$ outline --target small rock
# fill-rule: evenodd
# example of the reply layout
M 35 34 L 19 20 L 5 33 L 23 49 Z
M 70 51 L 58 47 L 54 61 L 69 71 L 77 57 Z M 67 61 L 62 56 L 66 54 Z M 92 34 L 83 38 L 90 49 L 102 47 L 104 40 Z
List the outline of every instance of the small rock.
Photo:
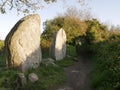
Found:
M 79 62 L 78 58 L 73 58 L 74 61 Z
M 45 58 L 47 59 L 43 59 L 42 62 L 44 64 L 47 66 L 50 65 L 57 66 L 54 62 L 55 60 L 51 58 Z
M 71 58 L 73 56 L 67 55 L 66 56 L 66 57 Z
M 28 74 L 30 75 L 28 76 L 29 80 L 33 83 L 39 80 L 38 76 L 34 73 L 30 73 L 32 74 Z

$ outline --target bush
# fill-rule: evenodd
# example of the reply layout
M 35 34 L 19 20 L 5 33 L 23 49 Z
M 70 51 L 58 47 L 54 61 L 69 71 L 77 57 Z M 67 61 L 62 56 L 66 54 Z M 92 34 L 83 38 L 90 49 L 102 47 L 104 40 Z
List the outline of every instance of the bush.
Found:
M 93 61 L 93 65 L 94 67 L 93 66 L 92 79 L 92 83 L 93 87 L 97 89 L 97 90 L 101 90 L 102 87 L 102 90 L 119 90 L 120 88 L 120 35 L 112 35 L 108 40 L 98 44 L 96 47 L 98 48 L 96 52 L 97 52 L 97 53 L 94 58 Z
M 0 53 L 2 53 L 4 48 L 4 41 L 1 41 L 0 39 Z
M 51 41 L 49 39 L 41 38 L 41 46 L 42 54 L 42 58 L 46 58 L 49 57 L 49 49 Z
M 67 45 L 66 49 L 67 47 L 66 54 L 71 56 L 73 57 L 76 57 L 77 55 L 76 48 L 74 46 L 67 44 Z
M 0 67 L 4 67 L 5 65 L 5 61 L 4 48 L 4 41 L 0 41 Z

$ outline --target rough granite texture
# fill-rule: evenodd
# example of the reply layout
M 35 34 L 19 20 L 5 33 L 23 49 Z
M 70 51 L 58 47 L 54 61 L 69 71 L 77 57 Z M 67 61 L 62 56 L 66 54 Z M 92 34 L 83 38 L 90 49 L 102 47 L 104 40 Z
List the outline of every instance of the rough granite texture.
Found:
M 25 71 L 30 68 L 36 68 L 38 67 L 41 60 L 41 55 L 40 38 L 40 34 L 41 36 L 40 29 L 40 19 L 39 15 L 35 14 L 31 14 L 33 15 L 29 15 L 23 18 L 16 23 L 16 24 L 12 29 L 7 36 L 5 40 L 5 45 L 6 61 L 7 67 L 10 68 L 18 69 L 24 72 Z

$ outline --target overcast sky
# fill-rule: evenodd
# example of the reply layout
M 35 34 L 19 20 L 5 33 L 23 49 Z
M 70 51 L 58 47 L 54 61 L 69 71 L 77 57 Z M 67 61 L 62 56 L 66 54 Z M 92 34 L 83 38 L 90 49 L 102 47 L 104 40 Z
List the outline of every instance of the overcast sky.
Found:
M 101 22 L 104 22 L 110 24 L 116 25 L 120 25 L 120 10 L 119 12 L 120 6 L 120 0 L 88 0 L 88 5 L 91 9 L 91 13 L 92 13 L 94 17 L 98 18 Z M 59 14 L 63 14 L 66 11 L 67 7 L 72 6 L 76 6 L 77 8 L 81 8 L 79 3 L 76 3 L 76 0 L 69 0 L 68 2 L 64 2 L 60 1 L 56 3 L 51 4 L 46 6 L 42 9 L 37 12 L 40 15 L 41 19 L 41 26 L 44 21 L 48 19 L 52 19 Z M 0 14 L 0 39 L 5 39 L 5 38 L 8 33 L 18 20 L 24 16 L 25 15 L 19 14 L 21 15 L 17 15 L 16 12 L 15 13 L 13 9 L 12 11 L 7 13 L 8 14 L 3 14 L 5 15 Z M 40 28 L 43 30 L 43 27 Z

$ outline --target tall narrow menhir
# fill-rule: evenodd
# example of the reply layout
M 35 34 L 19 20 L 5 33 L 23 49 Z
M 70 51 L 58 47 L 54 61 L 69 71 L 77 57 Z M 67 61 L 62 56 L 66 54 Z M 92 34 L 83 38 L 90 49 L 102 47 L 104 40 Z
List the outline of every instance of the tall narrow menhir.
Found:
M 60 60 L 64 58 L 66 55 L 66 35 L 65 31 L 61 28 L 58 32 L 54 33 L 53 39 L 50 47 L 50 57 L 56 60 Z

